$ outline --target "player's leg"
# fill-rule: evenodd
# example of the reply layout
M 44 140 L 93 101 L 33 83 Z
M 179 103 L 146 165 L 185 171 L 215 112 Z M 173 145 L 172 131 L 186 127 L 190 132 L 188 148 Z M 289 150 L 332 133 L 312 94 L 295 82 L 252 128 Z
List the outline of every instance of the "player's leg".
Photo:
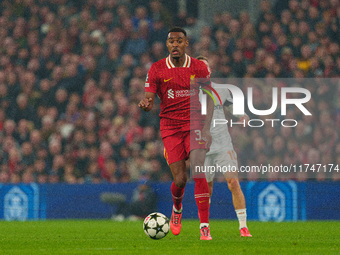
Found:
M 235 210 L 239 223 L 239 227 L 241 236 L 251 236 L 248 230 L 246 222 L 247 216 L 246 211 L 246 207 L 245 198 L 240 186 L 237 170 L 238 170 L 237 156 L 231 145 L 229 150 L 225 150 L 219 153 L 219 154 L 216 158 L 216 164 L 223 166 L 228 166 L 229 171 L 225 172 L 224 175 L 227 181 L 228 187 L 232 194 L 232 199 Z
M 226 178 L 229 190 L 231 190 L 233 203 L 235 210 L 239 223 L 239 227 L 241 235 L 242 236 L 252 237 L 251 236 L 247 227 L 247 218 L 246 209 L 245 198 L 240 186 L 240 184 L 238 178 Z
M 183 211 L 182 205 L 182 201 L 184 194 L 185 187 L 187 180 L 187 178 L 185 160 L 180 160 L 169 165 L 173 176 L 174 180 L 171 186 L 171 191 L 173 199 L 173 204 L 174 202 L 172 213 L 170 220 L 170 228 L 172 232 L 174 235 L 178 235 L 181 231 L 181 227 L 182 209 Z
M 174 181 L 173 182 L 171 186 L 171 191 L 173 199 L 174 205 L 174 211 L 180 213 L 182 210 L 182 203 L 181 203 L 183 198 L 185 187 L 187 181 L 187 177 L 185 161 L 184 160 L 180 160 L 169 165 L 171 171 L 173 176 Z
M 240 186 L 238 178 L 226 178 L 229 190 L 231 191 L 232 195 L 232 199 L 235 210 L 240 210 L 245 208 L 245 198 Z
M 213 191 L 213 181 L 209 181 L 211 182 L 208 182 L 209 192 L 210 200 L 210 204 L 211 202 L 211 198 Z
M 213 181 L 215 174 L 215 169 L 211 167 L 216 165 L 214 165 L 215 158 L 215 154 L 207 154 L 205 158 L 204 164 L 205 168 L 205 176 L 208 184 L 209 190 L 209 194 L 210 198 L 209 199 L 209 203 L 211 203 L 211 198 L 213 191 Z
M 210 205 L 209 200 L 210 199 L 209 188 L 205 175 L 204 167 L 206 154 L 205 143 L 201 140 L 201 130 L 192 130 L 186 134 L 185 140 L 185 147 L 186 151 L 190 157 L 190 163 L 191 173 L 195 182 L 195 200 L 198 208 L 198 212 L 200 220 L 200 228 L 201 240 L 211 240 L 209 225 L 209 209 Z
M 181 230 L 182 206 L 182 201 L 184 193 L 187 180 L 187 175 L 186 170 L 185 159 L 186 157 L 181 135 L 177 134 L 167 137 L 163 138 L 164 148 L 165 146 L 164 155 L 168 163 L 173 176 L 174 181 L 171 186 L 171 192 L 173 199 L 173 207 L 172 214 L 170 220 L 170 229 L 174 235 L 178 235 Z
M 207 181 L 205 177 L 205 174 L 200 167 L 204 166 L 204 160 L 206 152 L 204 149 L 195 149 L 190 152 L 190 162 L 193 178 L 195 182 L 195 198 L 198 210 L 200 221 L 201 240 L 212 240 L 210 233 L 209 224 L 209 198 L 210 200 L 209 187 Z

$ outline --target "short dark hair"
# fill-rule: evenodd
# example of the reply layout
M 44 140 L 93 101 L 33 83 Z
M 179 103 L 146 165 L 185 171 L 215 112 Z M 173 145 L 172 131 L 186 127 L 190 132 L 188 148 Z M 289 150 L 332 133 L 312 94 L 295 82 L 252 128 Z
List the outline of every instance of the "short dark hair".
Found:
M 183 28 L 179 27 L 175 27 L 171 28 L 168 32 L 168 34 L 172 32 L 182 32 L 185 36 L 186 38 L 187 34 L 186 32 Z

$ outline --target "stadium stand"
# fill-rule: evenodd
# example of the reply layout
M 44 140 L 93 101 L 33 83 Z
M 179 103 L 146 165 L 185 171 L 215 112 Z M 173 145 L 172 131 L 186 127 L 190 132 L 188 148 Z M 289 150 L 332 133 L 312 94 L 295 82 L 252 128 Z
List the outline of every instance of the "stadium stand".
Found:
M 0 183 L 53 183 L 60 182 L 73 183 L 128 182 L 148 178 L 155 181 L 170 181 L 171 173 L 163 157 L 163 148 L 159 131 L 159 103 L 149 114 L 140 110 L 136 105 L 144 94 L 144 79 L 152 63 L 166 56 L 165 40 L 168 28 L 173 25 L 181 25 L 189 31 L 190 41 L 189 51 L 192 56 L 202 55 L 208 56 L 216 78 L 340 78 L 340 2 L 336 0 L 300 0 L 279 1 L 273 6 L 267 0 L 261 1 L 261 12 L 256 24 L 251 23 L 248 13 L 242 12 L 236 17 L 226 12 L 215 14 L 212 24 L 206 24 L 198 19 L 195 10 L 188 12 L 178 11 L 176 6 L 158 0 L 142 1 L 90 0 L 86 1 L 56 0 L 32 0 L 14 1 L 2 0 L 0 7 Z M 299 119 L 299 129 L 266 128 L 262 131 L 236 128 L 231 130 L 241 165 L 258 165 L 264 162 L 291 164 L 313 162 L 326 164 L 340 161 L 340 86 L 320 86 L 312 84 L 308 87 L 316 96 L 309 102 L 314 117 L 303 117 L 293 110 L 289 113 Z M 332 173 L 314 175 L 317 180 L 331 179 L 340 180 L 339 174 Z M 243 177 L 251 180 L 260 178 L 254 174 Z M 294 178 L 305 181 L 309 176 L 302 175 Z M 258 88 L 263 92 L 267 89 L 264 84 Z M 263 99 L 263 107 L 270 106 Z M 274 180 L 281 176 L 267 176 Z

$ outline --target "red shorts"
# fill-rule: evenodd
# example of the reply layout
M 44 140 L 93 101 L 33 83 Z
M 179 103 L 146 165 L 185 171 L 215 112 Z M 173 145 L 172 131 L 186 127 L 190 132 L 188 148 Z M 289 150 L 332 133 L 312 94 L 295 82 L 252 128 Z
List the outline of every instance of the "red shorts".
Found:
M 164 157 L 166 158 L 168 165 L 181 160 L 185 160 L 189 158 L 189 154 L 191 150 L 198 149 L 206 149 L 206 142 L 201 139 L 201 129 L 186 131 L 182 131 L 162 130 L 162 138 L 164 146 Z

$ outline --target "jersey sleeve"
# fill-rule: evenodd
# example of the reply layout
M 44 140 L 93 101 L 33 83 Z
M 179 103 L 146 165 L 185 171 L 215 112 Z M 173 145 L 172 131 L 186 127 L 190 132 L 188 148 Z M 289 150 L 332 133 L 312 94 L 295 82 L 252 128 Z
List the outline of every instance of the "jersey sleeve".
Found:
M 145 92 L 149 92 L 156 93 L 157 91 L 157 79 L 155 65 L 153 64 L 150 68 L 150 69 L 146 77 L 145 86 Z

